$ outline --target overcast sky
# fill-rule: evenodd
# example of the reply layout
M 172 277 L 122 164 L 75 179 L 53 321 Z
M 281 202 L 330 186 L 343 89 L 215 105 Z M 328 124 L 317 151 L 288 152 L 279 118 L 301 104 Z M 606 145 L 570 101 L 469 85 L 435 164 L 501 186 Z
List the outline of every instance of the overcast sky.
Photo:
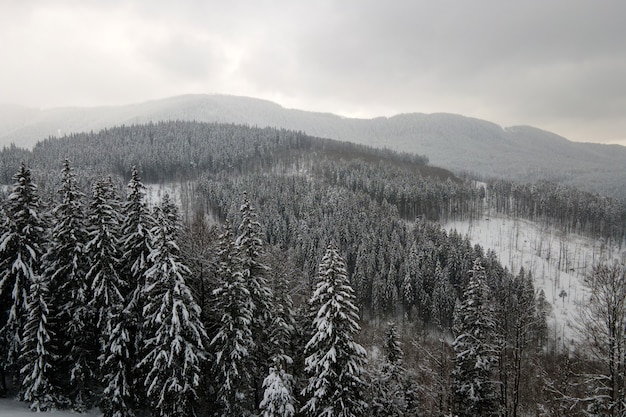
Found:
M 101 1 L 77 0 L 1 1 L 0 6 L 0 102 L 39 107 L 125 104 L 189 93 L 221 93 L 265 98 L 291 108 L 330 112 L 358 118 L 410 112 L 450 112 L 489 120 L 504 126 L 527 124 L 546 129 L 578 141 L 616 142 L 626 137 L 626 1 L 556 0 L 466 0 L 392 1 L 388 0 L 224 1 L 191 0 Z

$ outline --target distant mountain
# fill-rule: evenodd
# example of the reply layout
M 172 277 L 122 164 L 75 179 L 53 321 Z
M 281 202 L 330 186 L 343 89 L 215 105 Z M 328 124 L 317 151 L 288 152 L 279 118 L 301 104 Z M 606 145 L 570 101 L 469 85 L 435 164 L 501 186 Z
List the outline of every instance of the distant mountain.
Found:
M 94 131 L 117 125 L 126 125 L 165 120 L 188 120 L 235 123 L 261 127 L 270 126 L 303 131 L 311 135 L 348 141 L 428 156 L 431 164 L 449 169 L 457 173 L 471 173 L 487 178 L 506 178 L 526 182 L 548 179 L 626 199 L 626 147 L 618 145 L 605 145 L 573 142 L 554 134 L 527 126 L 503 128 L 491 122 L 450 114 L 402 114 L 388 118 L 362 119 L 345 118 L 328 113 L 318 113 L 284 108 L 279 105 L 265 100 L 225 95 L 186 95 L 131 105 L 85 108 L 61 108 L 38 110 L 8 106 L 0 107 L 0 144 L 14 143 L 19 146 L 31 147 L 40 139 L 77 132 Z

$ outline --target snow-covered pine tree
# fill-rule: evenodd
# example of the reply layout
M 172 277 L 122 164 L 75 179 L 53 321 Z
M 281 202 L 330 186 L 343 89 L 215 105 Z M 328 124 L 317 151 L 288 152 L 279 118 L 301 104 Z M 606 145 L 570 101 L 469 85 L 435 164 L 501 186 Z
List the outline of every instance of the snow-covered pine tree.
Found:
M 224 231 L 219 237 L 218 267 L 217 272 L 218 286 L 213 292 L 215 313 L 218 320 L 218 326 L 217 331 L 210 344 L 210 351 L 213 357 L 213 372 L 216 380 L 217 402 L 223 417 L 238 415 L 244 416 L 251 413 L 255 405 L 250 403 L 250 399 L 252 391 L 252 382 L 250 373 L 253 359 L 251 355 L 254 343 L 251 329 L 253 310 L 250 292 L 239 270 L 233 234 L 230 224 L 227 220 L 224 225 Z
M 44 220 L 41 214 L 37 187 L 31 178 L 31 171 L 22 163 L 18 171 L 13 178 L 15 182 L 5 206 L 6 222 L 4 232 L 0 238 L 0 294 L 10 293 L 10 303 L 0 314 L 8 314 L 4 320 L 0 320 L 4 325 L 0 332 L 0 339 L 6 350 L 6 355 L 3 359 L 4 366 L 10 368 L 19 387 L 19 370 L 25 363 L 21 360 L 22 342 L 24 325 L 28 315 L 28 296 L 31 286 L 40 272 L 41 261 L 44 250 L 45 233 L 46 229 Z
M 499 409 L 499 404 L 497 384 L 494 380 L 494 371 L 497 365 L 499 351 L 497 340 L 493 309 L 489 299 L 489 289 L 486 284 L 486 275 L 480 261 L 477 257 L 469 274 L 469 279 L 464 298 L 455 311 L 454 330 L 456 338 L 453 344 L 455 355 L 455 367 L 452 374 L 455 400 L 455 411 L 460 416 L 487 416 L 498 415 Z
M 110 321 L 124 305 L 124 299 L 122 292 L 127 285 L 119 276 L 120 260 L 119 225 L 120 215 L 118 210 L 119 206 L 110 180 L 99 180 L 94 184 L 92 201 L 90 205 L 89 216 L 89 240 L 86 246 L 86 254 L 91 266 L 87 273 L 87 281 L 91 283 L 92 297 L 89 302 L 96 314 L 96 320 L 102 348 L 105 344 L 111 330 L 115 324 Z
M 409 410 L 409 401 L 407 401 L 407 394 L 411 388 L 411 383 L 406 377 L 406 372 L 402 363 L 404 355 L 400 345 L 396 324 L 394 323 L 389 323 L 385 336 L 383 347 L 384 358 L 380 366 L 372 372 L 370 390 L 372 394 L 370 400 L 370 415 L 378 417 L 413 415 L 417 411 L 413 409 Z
M 434 288 L 432 294 L 432 302 L 431 311 L 432 323 L 442 329 L 449 329 L 452 324 L 452 320 L 456 298 L 456 293 L 449 280 L 448 267 L 442 268 L 441 263 L 437 260 L 434 279 Z
M 121 233 L 121 267 L 120 274 L 122 278 L 128 285 L 128 292 L 124 294 L 126 302 L 125 312 L 128 316 L 129 355 L 131 364 L 137 364 L 139 360 L 138 356 L 143 342 L 142 330 L 143 318 L 143 309 L 145 302 L 143 298 L 143 289 L 145 285 L 145 275 L 150 266 L 148 259 L 151 249 L 151 230 L 154 225 L 154 219 L 145 201 L 146 188 L 142 182 L 137 169 L 133 167 L 130 180 L 127 186 L 128 191 L 127 198 L 121 209 L 122 216 Z M 141 391 L 141 376 L 137 374 L 138 368 L 133 365 L 133 391 L 138 401 L 143 395 Z
M 52 340 L 48 327 L 49 312 L 48 307 L 48 290 L 45 280 L 40 276 L 36 276 L 30 287 L 29 301 L 27 307 L 28 315 L 23 334 L 23 341 L 21 349 L 21 357 L 24 364 L 20 371 L 22 379 L 20 395 L 21 400 L 29 403 L 30 410 L 37 411 L 46 411 L 55 406 L 55 392 L 50 380 L 50 373 L 52 372 L 53 354 L 50 349 Z
M 48 249 L 43 258 L 44 271 L 52 302 L 48 307 L 50 311 L 49 326 L 58 346 L 54 363 L 54 384 L 59 390 L 59 395 L 68 399 L 75 409 L 81 411 L 85 409 L 85 400 L 90 395 L 85 390 L 94 385 L 96 362 L 95 328 L 92 324 L 93 315 L 88 303 L 91 297 L 91 289 L 86 279 L 87 263 L 84 254 L 84 247 L 88 240 L 84 212 L 84 195 L 79 189 L 74 171 L 69 160 L 65 159 L 61 174 L 61 185 L 57 193 L 60 197 L 59 201 L 52 209 L 54 224 L 49 241 Z
M 395 366 L 401 366 L 404 355 L 401 347 L 397 330 L 397 325 L 392 322 L 388 324 L 388 328 L 385 336 L 385 340 L 383 348 L 385 355 L 386 362 L 390 365 Z
M 111 316 L 109 323 L 111 327 L 104 343 L 100 357 L 101 365 L 102 381 L 104 388 L 101 404 L 101 408 L 105 417 L 134 417 L 134 396 L 131 388 L 133 384 L 132 378 L 133 364 L 130 359 L 129 347 L 131 342 L 127 327 L 128 321 L 122 308 L 122 304 L 111 308 L 110 312 Z
M 269 338 L 269 345 L 270 355 L 272 363 L 281 362 L 283 373 L 293 362 L 290 350 L 295 331 L 295 313 L 290 291 L 288 276 L 293 273 L 292 265 L 284 262 L 275 266 L 271 272 L 272 293 L 273 297 L 271 306 L 272 310 Z
M 238 230 L 239 234 L 235 242 L 238 256 L 239 269 L 243 280 L 249 291 L 252 302 L 252 317 L 251 328 L 254 341 L 251 353 L 253 359 L 251 371 L 255 400 L 253 404 L 257 405 L 261 402 L 262 390 L 262 382 L 270 363 L 270 353 L 267 349 L 272 319 L 272 293 L 267 280 L 268 268 L 262 261 L 263 249 L 262 230 L 255 211 L 251 205 L 246 193 L 243 194 L 243 202 L 240 208 L 241 220 Z
M 306 361 L 306 372 L 309 376 L 308 384 L 301 393 L 308 399 L 302 410 L 308 416 L 322 417 L 349 416 L 361 416 L 365 412 L 366 404 L 363 400 L 363 394 L 365 383 L 362 377 L 366 358 L 366 351 L 362 346 L 354 341 L 354 337 L 360 330 L 358 319 L 358 309 L 354 303 L 354 293 L 349 284 L 345 263 L 334 246 L 329 245 L 319 265 L 318 283 L 309 303 L 316 314 L 312 324 L 314 334 L 305 347 Z
M 293 368 L 292 347 L 295 334 L 295 313 L 289 287 L 288 275 L 293 273 L 292 266 L 284 262 L 275 262 L 271 272 L 272 292 L 273 296 L 271 329 L 269 335 L 269 354 L 272 359 L 273 366 L 270 366 L 269 373 L 263 382 L 264 395 L 260 407 L 264 417 L 283 416 L 293 416 L 295 412 L 295 399 L 293 393 L 295 381 L 292 375 L 288 370 Z
M 205 358 L 205 345 L 207 336 L 200 317 L 200 309 L 185 282 L 185 277 L 190 271 L 180 260 L 179 250 L 175 238 L 178 234 L 179 226 L 176 214 L 169 206 L 169 202 L 165 201 L 162 207 L 157 207 L 155 211 L 155 225 L 152 230 L 153 240 L 148 260 L 151 265 L 146 274 L 145 299 L 143 331 L 144 341 L 142 360 L 139 365 L 146 371 L 144 383 L 149 401 L 159 416 L 194 416 L 197 391 L 201 379 L 200 362 Z
M 263 384 L 264 392 L 264 396 L 260 406 L 262 413 L 262 417 L 293 417 L 295 414 L 295 400 L 292 394 L 291 387 L 293 383 L 291 376 L 285 373 L 280 364 L 277 362 L 276 366 L 270 367 L 269 374 L 264 380 Z
M 120 218 L 118 201 L 110 179 L 95 182 L 89 218 L 89 241 L 86 246 L 86 253 L 91 265 L 86 278 L 91 283 L 92 297 L 89 304 L 94 310 L 100 346 L 99 350 L 100 378 L 105 388 L 101 406 L 106 417 L 124 417 L 133 415 L 132 408 L 133 397 L 130 388 L 132 382 L 131 375 L 134 364 L 130 362 L 129 349 L 128 318 L 125 311 L 126 301 L 124 295 L 129 287 L 119 274 L 120 262 L 119 222 Z

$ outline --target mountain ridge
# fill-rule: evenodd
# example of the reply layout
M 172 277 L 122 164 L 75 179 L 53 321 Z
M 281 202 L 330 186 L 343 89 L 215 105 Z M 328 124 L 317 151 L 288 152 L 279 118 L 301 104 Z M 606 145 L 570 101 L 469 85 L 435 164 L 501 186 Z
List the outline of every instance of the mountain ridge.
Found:
M 3 116 L 0 108 L 0 144 L 15 143 L 19 146 L 31 148 L 36 142 L 52 136 L 59 136 L 72 133 L 95 131 L 118 125 L 139 124 L 169 120 L 188 120 L 242 124 L 253 126 L 282 128 L 304 132 L 310 135 L 347 141 L 427 156 L 432 164 L 460 173 L 469 173 L 482 178 L 505 178 L 525 182 L 531 182 L 546 179 L 626 199 L 626 191 L 622 190 L 626 177 L 626 146 L 574 142 L 554 133 L 530 126 L 517 126 L 503 127 L 490 121 L 448 113 L 404 113 L 388 117 L 383 116 L 370 119 L 350 118 L 328 113 L 290 109 L 268 100 L 230 95 L 188 94 L 121 106 L 65 107 L 38 110 L 25 108 L 14 110 L 12 117 Z

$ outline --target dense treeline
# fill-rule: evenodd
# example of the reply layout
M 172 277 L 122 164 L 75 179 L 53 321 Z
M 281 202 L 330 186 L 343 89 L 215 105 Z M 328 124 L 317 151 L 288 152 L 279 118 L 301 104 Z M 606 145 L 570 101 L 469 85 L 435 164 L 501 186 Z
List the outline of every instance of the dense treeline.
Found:
M 522 217 L 556 226 L 565 232 L 572 232 L 607 238 L 612 240 L 620 246 L 626 243 L 626 206 L 617 200 L 594 193 L 583 191 L 570 186 L 565 186 L 550 182 L 544 181 L 533 184 L 519 184 L 503 180 L 491 182 L 489 189 L 491 203 L 498 213 L 503 213 L 511 216 Z
M 301 154 L 313 153 L 323 156 L 327 155 L 366 158 L 373 160 L 389 160 L 415 165 L 426 166 L 427 157 L 399 153 L 350 143 L 312 137 L 299 132 L 270 128 L 257 128 L 239 125 L 174 121 L 151 124 L 115 127 L 98 132 L 74 134 L 60 138 L 51 138 L 37 143 L 31 152 L 15 147 L 4 148 L 0 156 L 2 167 L 0 181 L 8 185 L 22 160 L 40 172 L 51 172 L 62 158 L 70 158 L 78 171 L 85 170 L 87 175 L 94 173 L 125 176 L 130 166 L 137 166 L 147 182 L 158 182 L 194 178 L 202 172 L 218 173 L 222 171 L 241 173 L 256 167 L 264 167 L 284 165 L 290 167 L 298 162 Z

